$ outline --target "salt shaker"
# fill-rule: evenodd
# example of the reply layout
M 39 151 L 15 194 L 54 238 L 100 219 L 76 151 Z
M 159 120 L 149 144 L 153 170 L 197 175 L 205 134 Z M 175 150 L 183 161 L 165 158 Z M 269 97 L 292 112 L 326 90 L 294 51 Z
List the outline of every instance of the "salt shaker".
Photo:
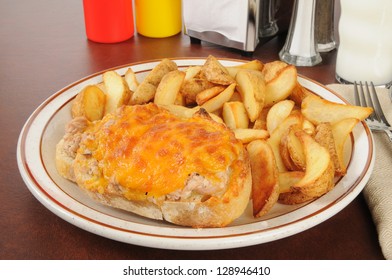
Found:
M 316 0 L 295 0 L 289 29 L 284 47 L 279 54 L 280 59 L 290 64 L 298 66 L 312 66 L 320 63 L 322 59 L 317 49 L 315 37 L 315 20 Z

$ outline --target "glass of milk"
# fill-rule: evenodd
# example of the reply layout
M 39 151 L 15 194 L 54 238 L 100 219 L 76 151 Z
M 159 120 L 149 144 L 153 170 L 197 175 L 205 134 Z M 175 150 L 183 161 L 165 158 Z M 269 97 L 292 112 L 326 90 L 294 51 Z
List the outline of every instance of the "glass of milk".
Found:
M 381 85 L 390 86 L 392 83 L 392 0 L 341 0 L 341 17 L 339 23 L 339 32 L 340 42 L 337 55 L 336 68 L 336 79 L 341 83 L 352 83 L 355 81 L 371 81 L 376 85 Z

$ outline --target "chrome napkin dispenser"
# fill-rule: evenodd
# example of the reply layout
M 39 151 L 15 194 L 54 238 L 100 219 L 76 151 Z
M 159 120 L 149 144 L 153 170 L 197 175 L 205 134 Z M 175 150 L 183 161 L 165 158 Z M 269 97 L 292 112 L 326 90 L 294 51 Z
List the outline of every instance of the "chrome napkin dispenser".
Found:
M 259 43 L 259 26 L 260 4 L 260 0 L 220 0 L 216 1 L 206 0 L 183 0 L 183 17 L 185 28 L 185 33 L 193 39 L 204 41 L 224 46 L 241 50 L 247 52 L 253 52 Z

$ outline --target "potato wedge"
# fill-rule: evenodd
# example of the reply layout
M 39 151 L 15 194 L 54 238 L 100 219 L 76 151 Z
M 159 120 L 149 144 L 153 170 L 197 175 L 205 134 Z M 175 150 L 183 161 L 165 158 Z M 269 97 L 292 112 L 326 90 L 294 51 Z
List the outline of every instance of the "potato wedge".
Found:
M 291 126 L 296 125 L 301 125 L 302 123 L 302 119 L 303 119 L 301 114 L 292 114 L 286 118 L 274 131 L 270 136 L 270 137 L 267 141 L 271 147 L 274 153 L 276 162 L 279 172 L 284 172 L 288 171 L 281 157 L 280 152 L 280 143 L 283 136 Z
M 154 98 L 154 103 L 159 104 L 174 104 L 178 95 L 183 82 L 185 77 L 185 73 L 183 71 L 175 70 L 164 75 L 162 79 L 157 88 Z
M 296 131 L 300 131 L 300 130 L 299 126 L 293 126 L 289 128 L 289 131 L 285 139 L 287 147 L 291 161 L 289 160 L 290 164 L 291 163 L 295 165 L 291 165 L 293 171 L 294 170 L 300 170 L 304 171 L 306 168 L 306 159 L 301 141 L 299 139 L 296 135 Z
M 278 201 L 283 204 L 289 205 L 300 204 L 311 200 L 314 199 L 314 198 L 301 192 L 299 189 L 293 189 L 292 185 L 290 191 L 280 193 Z
M 340 104 L 329 101 L 315 95 L 308 95 L 303 101 L 301 106 L 301 110 L 304 116 L 313 123 L 317 125 L 324 122 L 330 122 L 332 125 L 344 119 L 351 118 L 356 118 L 360 120 L 364 120 L 372 113 L 373 109 L 369 107 L 363 107 L 351 105 Z
M 314 94 L 302 86 L 298 81 L 295 87 L 289 97 L 289 99 L 294 101 L 297 106 L 301 107 L 302 102 L 308 95 L 312 94 Z
M 264 76 L 266 83 L 267 83 L 276 77 L 280 71 L 284 68 L 288 66 L 288 64 L 282 61 L 278 60 L 270 62 L 264 64 L 264 66 L 262 70 L 262 75 Z
M 184 80 L 189 80 L 196 77 L 199 74 L 202 67 L 200 66 L 189 66 L 189 67 L 185 69 L 185 75 L 186 73 Z
M 220 93 L 216 96 L 207 101 L 200 107 L 204 108 L 207 112 L 213 112 L 223 107 L 223 104 L 229 101 L 233 94 L 236 86 L 235 82 L 227 87 Z
M 279 173 L 279 191 L 280 193 L 284 193 L 291 192 L 292 190 L 292 186 L 293 186 L 297 183 L 304 177 L 305 173 L 302 171 L 288 171 L 290 172 L 285 172 Z
M 190 108 L 179 105 L 171 104 L 167 104 L 169 105 L 158 105 L 163 108 L 164 108 L 173 114 L 180 117 L 185 118 L 190 118 L 196 113 L 200 110 L 201 107 L 196 107 Z M 215 122 L 223 124 L 224 123 L 223 119 L 218 116 L 214 114 L 209 114 L 209 115 Z
M 222 116 L 225 123 L 228 127 L 232 129 L 243 128 L 248 128 L 249 124 L 249 120 L 245 107 L 242 102 L 236 101 L 232 101 L 230 102 L 226 102 L 223 106 Z
M 197 78 L 192 78 L 188 80 L 184 80 L 180 90 L 181 95 L 184 96 L 185 100 L 185 104 L 187 105 L 196 103 L 196 98 L 199 93 L 207 89 L 214 87 L 215 85 L 205 79 Z
M 238 128 L 233 130 L 236 138 L 240 140 L 243 144 L 246 144 L 251 142 L 255 140 L 264 140 L 268 138 L 270 136 L 269 135 L 268 131 L 261 129 L 260 129 Z
M 127 84 L 129 89 L 134 93 L 139 85 L 139 83 L 135 74 L 131 68 L 128 68 L 125 74 L 124 75 L 124 79 L 126 83 Z
M 174 104 L 177 105 L 186 106 L 185 97 L 180 93 L 182 92 L 178 92 L 178 93 L 175 100 Z
M 126 105 L 130 99 L 131 93 L 126 83 L 122 77 L 118 73 L 114 71 L 108 71 L 103 74 L 103 81 L 107 94 L 106 99 L 105 110 L 105 114 L 111 113 L 115 112 L 117 108 L 121 107 L 122 105 Z
M 306 165 L 305 176 L 293 186 L 294 189 L 298 189 L 302 193 L 309 197 L 316 198 L 326 193 L 334 187 L 334 167 L 328 150 L 315 141 L 312 137 L 303 131 L 296 132 L 296 134 L 302 143 L 306 159 Z
M 255 121 L 253 125 L 253 128 L 256 129 L 262 129 L 267 130 L 267 123 L 266 119 L 269 111 L 270 110 L 270 106 L 269 108 L 263 108 L 259 116 Z
M 243 69 L 237 72 L 236 78 L 238 86 L 237 88 L 241 95 L 242 99 L 248 114 L 250 121 L 253 122 L 257 119 L 261 112 L 264 106 L 265 92 L 265 83 L 264 79 L 262 75 L 259 71 L 251 70 L 245 70 Z
M 130 102 L 131 105 L 138 104 L 143 104 L 148 102 L 154 99 L 155 92 L 164 75 L 172 71 L 177 70 L 177 65 L 172 61 L 168 59 L 164 59 L 159 63 L 158 63 L 140 84 L 132 95 Z
M 151 84 L 157 87 L 162 79 L 164 75 L 165 75 L 170 72 L 173 71 L 177 70 L 178 68 L 176 63 L 169 59 L 165 58 L 160 61 L 151 71 L 145 78 L 143 81 Z
M 265 102 L 264 106 L 268 107 L 282 100 L 286 99 L 290 95 L 297 84 L 297 71 L 294 65 L 290 65 L 280 70 L 277 76 L 268 82 L 266 84 Z
M 239 93 L 237 89 L 236 89 L 233 94 L 230 100 L 231 101 L 238 101 L 242 102 L 242 98 L 240 93 Z
M 303 169 L 298 167 L 297 165 L 292 159 L 289 147 L 290 133 L 293 133 L 294 129 L 293 130 L 294 126 L 291 126 L 282 136 L 279 147 L 280 155 L 285 166 L 287 170 L 292 171 L 304 170 L 304 167 Z
M 226 89 L 226 86 L 222 86 L 218 85 L 204 90 L 200 92 L 196 95 L 196 102 L 199 106 L 203 104 L 207 101 L 216 96 L 224 90 Z
M 206 61 L 202 67 L 200 72 L 202 76 L 206 78 L 209 82 L 216 84 L 223 85 L 229 85 L 235 83 L 235 79 L 231 76 L 230 75 L 228 71 L 214 56 L 210 55 L 209 55 L 206 60 Z
M 173 114 L 182 118 L 191 118 L 200 108 L 201 107 L 197 107 L 189 108 L 184 106 L 172 104 L 160 104 L 159 106 L 167 110 Z
M 334 167 L 332 161 L 329 161 L 329 163 L 326 170 L 313 182 L 308 184 L 303 183 L 304 179 L 306 176 L 306 171 L 304 178 L 301 179 L 298 183 L 294 185 L 294 189 L 299 189 L 301 193 L 305 194 L 309 197 L 316 198 L 320 197 L 328 192 L 333 189 L 335 185 L 334 180 Z
M 234 78 L 239 70 L 243 69 L 247 69 L 261 71 L 263 70 L 264 65 L 261 61 L 256 59 L 239 65 L 233 66 L 226 66 L 226 68 L 229 74 Z
M 315 141 L 311 136 L 301 130 L 297 135 L 303 144 L 306 157 L 306 170 L 304 176 L 296 183 L 291 186 L 288 191 L 280 194 L 279 199 L 280 202 L 286 204 L 299 204 L 319 197 L 331 190 L 334 186 L 334 167 L 327 150 Z
M 84 116 L 90 121 L 100 120 L 104 116 L 106 99 L 105 93 L 101 89 L 95 85 L 89 85 L 82 89 L 82 90 L 76 97 L 72 104 L 71 113 L 73 118 L 78 117 Z
M 336 176 L 340 176 L 344 174 L 345 173 L 345 169 L 341 164 L 341 163 L 338 158 L 335 141 L 333 136 L 332 127 L 330 123 L 320 123 L 316 128 L 314 137 L 315 141 L 328 150 L 329 153 L 333 162 L 335 169 L 335 174 Z M 346 137 L 351 131 L 350 129 L 347 135 L 346 133 Z
M 97 87 L 106 94 L 107 94 L 107 91 L 105 86 L 103 82 L 103 81 L 94 85 Z
M 315 133 L 316 128 L 314 124 L 305 118 L 304 118 L 302 126 L 302 130 L 303 130 L 310 135 L 314 135 Z
M 353 118 L 347 118 L 349 119 L 344 119 L 332 125 L 332 128 L 331 128 L 333 136 L 336 149 L 336 152 L 339 170 L 337 172 L 339 176 L 346 174 L 347 169 L 347 165 L 345 155 L 345 144 L 350 134 L 356 125 L 360 120 Z
M 261 140 L 257 140 L 249 143 L 246 147 L 249 155 L 251 168 L 252 180 L 252 192 L 253 214 L 256 217 L 260 217 L 268 212 L 276 202 L 279 196 L 279 182 L 278 171 L 275 163 L 273 151 L 267 143 L 267 142 Z
M 288 117 L 292 110 L 294 106 L 294 101 L 288 100 L 282 100 L 277 103 L 271 107 L 267 115 L 266 121 L 267 129 L 271 134 L 279 124 L 282 123 L 284 119 Z

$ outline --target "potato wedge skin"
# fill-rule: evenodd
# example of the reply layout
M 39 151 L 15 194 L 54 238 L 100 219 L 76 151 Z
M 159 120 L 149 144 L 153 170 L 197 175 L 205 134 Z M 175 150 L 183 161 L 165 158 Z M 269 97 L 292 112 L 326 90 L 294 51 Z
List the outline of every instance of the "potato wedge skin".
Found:
M 162 80 L 163 76 L 170 72 L 178 69 L 178 67 L 176 63 L 169 59 L 166 58 L 161 60 L 161 62 L 157 64 L 147 76 L 144 80 L 143 82 L 147 82 L 157 87 L 161 80 Z
M 104 116 L 106 99 L 105 93 L 101 89 L 95 85 L 88 85 L 77 95 L 72 105 L 71 112 L 73 118 L 84 116 L 90 121 L 100 120 Z
M 279 196 L 279 182 L 278 171 L 274 159 L 274 155 L 267 142 L 260 140 L 250 142 L 247 146 L 251 165 L 252 181 L 252 191 L 253 213 L 254 217 L 260 217 L 268 212 L 276 202 Z
M 297 164 L 293 161 L 291 154 L 291 149 L 289 149 L 290 139 L 293 129 L 293 125 L 285 133 L 284 132 L 280 141 L 279 149 L 281 158 L 284 165 L 287 169 L 289 171 L 298 171 L 303 169 L 299 168 L 298 168 Z M 302 149 L 302 145 L 300 148 Z
M 289 99 L 294 101 L 297 106 L 301 107 L 302 102 L 308 95 L 312 94 L 314 94 L 305 88 L 297 81 L 297 83 L 289 97 Z
M 289 159 L 289 162 L 293 164 L 292 166 L 292 170 L 296 170 L 303 171 L 306 169 L 306 160 L 301 141 L 298 138 L 295 133 L 300 130 L 298 126 L 291 126 L 284 140 L 286 143 L 288 151 L 291 161 Z
M 295 189 L 299 188 L 301 192 L 312 198 L 317 198 L 325 194 L 334 188 L 334 167 L 332 161 L 330 161 L 325 171 L 316 179 L 312 184 L 300 185 L 300 182 L 293 187 Z
M 195 77 L 184 81 L 181 87 L 180 92 L 183 97 L 184 97 L 186 106 L 187 105 L 193 105 L 197 103 L 196 99 L 198 94 L 205 90 L 209 89 L 215 86 L 214 84 L 205 79 Z
M 230 75 L 228 71 L 214 56 L 210 55 L 209 54 L 206 61 L 203 65 L 200 71 L 201 75 L 207 80 L 212 83 L 220 85 L 229 85 L 235 83 L 235 79 L 231 76 Z
M 337 153 L 336 146 L 332 130 L 332 127 L 330 123 L 319 123 L 321 124 L 317 125 L 314 138 L 316 142 L 317 142 L 322 146 L 327 149 L 330 155 L 335 168 L 335 175 L 340 176 L 345 173 L 344 167 L 342 165 L 341 167 L 341 162 L 339 161 Z
M 290 192 L 292 192 L 292 186 L 293 186 L 303 178 L 305 174 L 303 171 L 290 171 L 286 172 L 280 172 L 279 175 L 279 190 L 280 194 Z
M 303 203 L 316 198 L 320 197 L 328 192 L 334 188 L 334 175 L 335 171 L 333 163 L 330 159 L 324 171 L 320 171 L 317 177 L 310 181 L 306 177 L 306 171 L 304 176 L 291 186 L 289 191 L 286 186 L 285 192 L 281 192 L 279 196 L 279 201 L 284 204 L 298 204 Z M 307 166 L 308 168 L 312 168 L 311 166 Z
M 309 201 L 313 199 L 313 197 L 307 195 L 301 192 L 300 190 L 296 189 L 289 192 L 286 192 L 280 193 L 279 198 L 280 199 L 278 199 L 280 203 L 289 205 L 300 204 Z
M 280 193 L 279 198 L 279 202 L 286 204 L 298 204 L 303 203 L 322 196 L 323 195 L 333 189 L 334 185 L 333 175 L 334 171 L 333 163 L 331 161 L 327 168 L 324 172 L 316 181 L 311 184 L 304 186 L 298 187 L 294 185 L 289 192 Z
M 267 83 L 276 77 L 280 71 L 284 68 L 288 66 L 288 64 L 282 61 L 278 60 L 274 61 L 272 61 L 264 64 L 264 66 L 262 70 L 262 73 L 265 78 L 265 80 Z

